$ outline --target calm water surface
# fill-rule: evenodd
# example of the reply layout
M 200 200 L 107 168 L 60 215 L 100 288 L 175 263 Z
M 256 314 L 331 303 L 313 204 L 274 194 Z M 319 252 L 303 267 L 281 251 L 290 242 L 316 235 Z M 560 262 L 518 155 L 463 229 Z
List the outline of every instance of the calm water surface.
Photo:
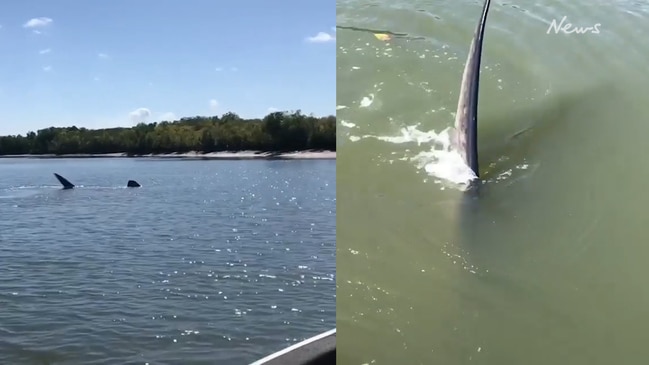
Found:
M 335 326 L 335 161 L 163 161 L 119 159 L 53 160 L 0 159 L 0 364 L 244 364 Z M 73 190 L 61 190 L 52 172 L 58 172 L 79 186 Z M 136 179 L 144 186 L 139 189 L 124 189 L 127 179 Z
M 338 116 L 339 124 L 338 171 L 339 199 L 337 301 L 338 353 L 342 364 L 641 364 L 649 357 L 646 326 L 649 321 L 649 265 L 646 183 L 649 178 L 647 147 L 649 104 L 647 64 L 649 45 L 641 36 L 649 33 L 649 4 L 637 1 L 594 1 L 492 2 L 486 33 L 481 84 L 479 130 L 480 160 L 484 181 L 478 199 L 470 199 L 452 182 L 455 168 L 452 151 L 445 150 L 446 128 L 452 126 L 463 66 L 483 1 L 460 0 L 371 1 L 339 0 L 337 11 Z M 574 25 L 588 27 L 600 22 L 600 34 L 547 34 L 551 21 L 565 18 Z M 391 33 L 392 40 L 378 40 L 373 33 Z

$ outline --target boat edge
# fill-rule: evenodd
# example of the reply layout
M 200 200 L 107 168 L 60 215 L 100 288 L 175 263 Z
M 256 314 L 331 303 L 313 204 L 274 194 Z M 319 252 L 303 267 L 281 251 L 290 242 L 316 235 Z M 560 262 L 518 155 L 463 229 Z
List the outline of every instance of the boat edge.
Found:
M 304 340 L 296 344 L 290 346 L 267 356 L 263 358 L 249 364 L 250 365 L 262 365 L 267 363 L 289 353 L 305 346 L 326 338 L 336 333 L 336 328 L 333 329 Z

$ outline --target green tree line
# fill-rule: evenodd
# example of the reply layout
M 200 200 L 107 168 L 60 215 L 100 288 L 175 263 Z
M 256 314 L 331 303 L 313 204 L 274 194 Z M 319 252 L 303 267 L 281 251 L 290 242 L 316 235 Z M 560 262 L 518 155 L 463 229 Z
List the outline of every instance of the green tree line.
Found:
M 142 123 L 130 128 L 91 129 L 72 127 L 62 128 L 52 127 L 21 135 L 0 137 L 0 155 L 39 154 L 91 154 L 124 153 L 135 155 L 198 151 L 206 153 L 211 152 L 253 150 L 257 151 L 276 152 L 311 150 L 336 150 L 336 116 L 318 117 L 302 114 L 300 110 L 293 112 L 273 112 L 261 119 L 242 119 L 237 114 L 230 112 L 220 116 L 183 118 L 175 122 Z

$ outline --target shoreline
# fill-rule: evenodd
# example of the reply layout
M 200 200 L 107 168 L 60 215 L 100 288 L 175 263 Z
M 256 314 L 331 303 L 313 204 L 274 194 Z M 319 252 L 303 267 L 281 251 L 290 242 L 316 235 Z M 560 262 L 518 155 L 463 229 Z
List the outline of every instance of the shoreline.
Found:
M 62 155 L 46 154 L 0 155 L 0 158 L 15 159 L 23 158 L 36 159 L 76 159 L 99 158 L 130 158 L 135 159 L 139 158 L 154 159 L 175 159 L 198 160 L 298 160 L 325 160 L 336 159 L 336 151 L 308 151 L 302 151 L 288 152 L 284 153 L 255 151 L 219 152 L 202 153 L 198 152 L 134 155 L 130 156 L 126 153 L 90 154 L 66 154 Z

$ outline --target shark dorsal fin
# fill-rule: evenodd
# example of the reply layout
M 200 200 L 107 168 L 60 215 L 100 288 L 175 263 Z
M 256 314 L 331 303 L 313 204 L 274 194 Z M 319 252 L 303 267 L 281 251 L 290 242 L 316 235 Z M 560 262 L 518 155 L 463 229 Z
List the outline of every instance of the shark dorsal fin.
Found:
M 60 175 L 56 173 L 53 174 L 62 185 L 64 190 L 65 189 L 71 189 L 75 187 L 75 185 L 73 184 L 65 178 Z
M 482 14 L 472 40 L 462 78 L 457 110 L 455 121 L 455 128 L 454 137 L 455 147 L 462 157 L 464 161 L 471 169 L 478 178 L 479 176 L 479 169 L 477 147 L 477 117 L 479 82 L 481 57 L 484 32 L 490 1 L 486 0 L 484 4 Z

